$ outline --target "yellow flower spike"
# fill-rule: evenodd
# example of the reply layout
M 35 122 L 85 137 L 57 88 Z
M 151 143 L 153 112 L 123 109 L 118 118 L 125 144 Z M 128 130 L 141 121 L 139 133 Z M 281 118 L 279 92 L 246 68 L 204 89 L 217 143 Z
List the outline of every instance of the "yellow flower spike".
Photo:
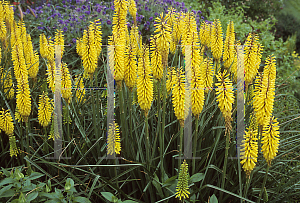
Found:
M 10 156 L 13 157 L 13 156 L 17 156 L 17 155 L 19 152 L 19 150 L 16 145 L 16 139 L 14 135 L 9 135 L 10 152 Z
M 4 21 L 0 21 L 0 39 L 3 43 L 4 42 L 6 38 L 7 30 L 6 25 Z
M 186 118 L 185 109 L 187 106 L 187 104 L 185 104 L 185 76 L 182 67 L 178 70 L 179 71 L 173 70 L 174 77 L 175 75 L 174 81 L 174 85 L 172 91 L 173 98 L 172 101 L 174 109 L 175 115 L 179 122 L 182 127 L 184 126 L 184 119 Z
M 125 65 L 124 78 L 126 86 L 132 91 L 132 90 L 136 84 L 137 74 L 137 66 L 136 55 L 136 51 L 135 47 L 133 43 L 128 43 L 130 44 L 126 47 L 125 54 Z
M 77 38 L 76 43 L 76 51 L 78 55 L 82 58 L 83 54 L 83 38 Z
M 42 127 L 46 127 L 50 124 L 51 120 L 51 116 L 53 111 L 53 109 L 52 105 L 53 101 L 49 99 L 47 93 L 43 92 L 43 94 L 39 96 L 38 114 L 38 118 L 39 122 Z
M 172 35 L 176 43 L 176 46 L 181 38 L 182 33 L 183 21 L 184 23 L 183 18 L 183 16 L 178 14 L 175 14 L 175 18 L 176 17 L 174 22 L 173 27 Z
M 151 70 L 149 56 L 149 48 L 145 45 L 142 46 L 141 55 L 138 64 L 138 70 L 137 75 L 138 73 L 137 84 L 137 88 L 138 102 L 142 110 L 144 111 L 145 115 L 147 115 L 149 110 L 150 110 L 153 99 L 153 82 L 151 74 Z
M 224 52 L 223 56 L 224 66 L 226 69 L 229 69 L 232 64 L 234 60 L 234 54 L 235 46 L 234 48 L 235 38 L 234 25 L 232 21 L 230 21 L 227 27 L 226 36 L 224 46 Z
M 200 26 L 199 35 L 200 41 L 202 45 L 207 45 L 207 37 L 209 36 L 206 36 L 207 31 L 206 31 L 208 24 L 204 21 L 202 21 Z
M 102 50 L 102 32 L 101 28 L 102 30 L 101 24 L 99 19 L 97 23 L 97 20 L 95 20 L 95 28 L 94 32 L 95 31 L 94 35 L 95 39 L 95 43 L 97 55 L 97 59 L 99 57 Z
M 155 31 L 153 32 L 158 33 L 154 35 L 157 39 L 158 48 L 162 54 L 162 59 L 164 67 L 167 66 L 167 62 L 168 58 L 167 57 L 169 53 L 169 47 L 172 40 L 171 32 L 172 32 L 170 25 L 168 24 L 169 16 L 168 14 L 164 16 L 163 13 L 161 13 L 159 18 L 158 16 L 155 20 L 156 23 L 154 24 L 155 28 Z
M 92 76 L 94 72 L 97 67 L 97 52 L 95 42 L 94 27 L 93 23 L 91 23 L 88 28 L 88 30 L 84 30 L 83 38 L 82 53 L 82 59 L 84 70 L 85 73 L 91 76 Z
M 29 57 L 28 61 L 26 58 L 28 73 L 28 74 L 30 78 L 36 78 L 37 74 L 38 74 L 39 66 L 39 57 L 36 51 L 33 51 L 33 48 L 31 40 L 31 37 L 28 33 L 27 38 L 27 49 Z
M 271 115 L 272 115 L 274 100 L 275 94 L 275 90 L 276 68 L 276 62 L 275 57 L 271 55 L 266 60 L 264 69 L 263 76 L 261 79 L 261 81 L 257 81 L 256 87 L 255 90 L 255 95 L 253 105 L 258 123 L 261 127 L 267 124 Z M 259 86 L 257 85 L 260 84 Z
M 203 86 L 206 92 L 210 91 L 212 88 L 214 73 L 214 69 L 212 61 L 212 59 L 206 58 L 205 58 L 201 64 L 200 67 L 201 74 L 202 76 Z
M 136 17 L 137 11 L 136 4 L 135 0 L 129 0 L 129 12 L 132 17 L 134 21 L 134 25 L 137 25 L 136 21 Z
M 257 67 L 256 63 L 258 62 L 257 58 L 258 48 L 258 39 L 256 35 L 253 36 L 252 32 L 251 34 L 250 32 L 245 43 L 244 52 L 244 60 L 245 78 L 245 83 L 247 87 L 251 82 L 252 82 L 256 75 L 257 74 L 259 65 Z
M 158 46 L 158 42 L 157 38 L 152 36 L 151 39 L 150 45 L 151 55 L 151 65 L 153 73 L 153 75 L 157 80 L 161 80 L 161 79 L 163 76 L 163 71 L 162 56 Z
M 61 57 L 63 57 L 64 49 L 64 38 L 63 31 L 61 30 L 56 29 L 58 30 L 55 32 L 55 39 L 54 41 L 55 45 L 61 45 Z
M 189 194 L 190 194 L 189 190 L 188 183 L 190 176 L 189 178 L 188 167 L 188 163 L 187 165 L 186 161 L 185 159 L 181 165 L 180 170 L 178 181 L 176 188 L 176 194 L 175 198 L 184 199 L 189 198 Z
M 216 60 L 220 60 L 220 59 L 222 56 L 223 50 L 223 46 L 222 27 L 220 22 L 219 19 L 215 19 L 213 23 L 212 33 L 211 40 L 211 47 L 213 58 Z
M 118 86 L 120 86 L 123 79 L 124 79 L 125 69 L 124 64 L 125 66 L 124 60 L 125 62 L 125 43 L 119 44 L 115 41 L 115 37 L 110 35 L 108 41 L 109 45 L 114 45 L 109 47 L 114 50 L 113 52 L 114 56 L 110 56 L 114 58 L 114 66 L 110 67 L 113 68 L 114 68 L 114 78 Z M 126 41 L 121 40 L 124 42 Z
M 46 36 L 45 36 L 43 32 L 41 35 L 40 33 L 39 39 L 40 55 L 44 58 L 48 57 L 47 56 L 46 46 L 47 42 Z
M 218 87 L 216 90 L 218 105 L 225 119 L 225 126 L 226 130 L 225 135 L 230 132 L 232 128 L 231 123 L 232 118 L 231 117 L 232 106 L 234 102 L 234 95 L 232 82 L 230 80 L 228 75 L 225 70 L 225 72 L 223 73 L 219 72 L 219 73 L 217 76 L 218 83 L 217 81 L 216 86 Z
M 268 164 L 269 165 L 271 165 L 271 162 L 275 157 L 278 151 L 279 143 L 279 133 L 280 135 L 279 128 L 279 124 L 275 118 L 276 117 L 272 117 L 269 121 L 269 124 L 265 126 L 262 135 L 262 150 L 264 157 Z
M 17 102 L 16 108 L 18 109 L 19 113 L 24 121 L 27 122 L 27 120 L 31 112 L 31 101 L 29 85 L 28 79 L 27 75 L 23 75 L 20 77 L 17 87 L 18 85 L 16 100 L 16 104 Z
M 18 84 L 21 77 L 21 76 L 26 77 L 24 76 L 28 77 L 28 71 L 26 66 L 25 59 L 23 53 L 22 46 L 18 45 L 17 45 L 12 48 L 12 58 L 14 70 L 14 74 Z
M 10 4 L 9 2 L 5 1 L 3 3 L 4 16 L 3 14 L 5 22 L 9 29 L 12 27 L 14 20 L 14 13 L 13 8 Z
M 85 100 L 84 98 L 85 94 L 85 90 L 83 82 L 83 78 L 81 77 L 82 78 L 77 78 L 75 79 L 76 83 L 76 85 L 75 85 L 77 89 L 76 92 L 76 96 L 79 103 L 84 102 Z
M 4 2 L 0 1 L 0 22 L 3 21 L 4 21 L 4 12 L 3 3 Z
M 121 143 L 120 138 L 119 127 L 117 123 L 116 122 L 112 122 L 114 123 L 110 124 L 108 133 L 107 138 L 107 152 L 109 155 L 113 155 L 114 151 L 116 154 L 120 154 L 121 148 Z
M 72 94 L 72 88 L 71 77 L 66 63 L 63 63 L 62 66 L 61 73 L 62 71 L 61 80 L 61 84 L 62 88 L 61 90 L 62 96 L 67 102 L 69 104 L 71 100 Z
M 209 48 L 211 48 L 213 38 L 212 33 L 213 35 L 213 23 L 207 23 L 205 29 L 206 47 L 207 46 Z
M 47 65 L 47 74 L 46 72 L 47 78 L 47 82 L 49 85 L 49 87 L 54 94 L 55 90 L 55 81 L 56 69 L 54 57 L 52 60 L 48 60 Z
M 136 26 L 132 26 L 130 32 L 130 41 L 135 51 L 135 55 L 138 55 L 138 50 L 140 49 L 139 46 L 139 37 L 138 28 Z
M 185 15 L 184 20 L 184 27 L 182 35 L 182 52 L 185 56 L 185 45 L 191 45 L 193 40 L 192 37 L 193 33 L 197 33 L 197 26 L 194 14 L 189 12 Z M 198 33 L 197 36 L 198 38 Z
M 250 124 L 248 129 L 247 127 L 247 132 L 245 132 L 244 139 L 242 142 L 241 155 L 241 162 L 240 162 L 243 166 L 243 168 L 247 176 L 249 176 L 251 172 L 254 168 L 256 164 L 258 155 L 258 142 L 257 144 L 258 137 L 257 139 L 258 133 L 258 129 L 256 123 L 255 116 L 252 114 L 250 121 Z
M 14 125 L 12 117 L 9 111 L 7 109 L 6 111 L 2 110 L 4 111 L 0 111 L 1 115 L 0 113 L 1 120 L 0 122 L 1 126 L 0 124 L 0 129 L 4 131 L 6 135 L 12 135 L 14 131 Z

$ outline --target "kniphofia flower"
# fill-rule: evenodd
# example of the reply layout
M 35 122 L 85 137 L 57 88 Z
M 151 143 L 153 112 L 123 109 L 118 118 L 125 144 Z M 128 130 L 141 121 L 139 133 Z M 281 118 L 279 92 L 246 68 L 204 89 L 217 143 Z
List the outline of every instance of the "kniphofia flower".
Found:
M 203 84 L 206 93 L 207 92 L 212 88 L 214 72 L 214 68 L 212 63 L 212 59 L 206 58 L 205 58 L 202 63 L 201 62 L 200 68 Z
M 211 38 L 211 48 L 214 60 L 220 60 L 221 56 L 222 58 L 223 46 L 222 27 L 220 21 L 217 19 L 215 19 L 213 23 L 212 33 Z
M 186 160 L 185 159 L 181 165 L 180 170 L 180 172 L 178 178 L 178 182 L 176 188 L 176 194 L 175 198 L 179 198 L 181 201 L 182 197 L 184 199 L 189 198 L 189 193 L 190 195 L 188 184 L 189 180 L 188 165 L 186 162 Z
M 244 60 L 245 78 L 245 83 L 247 87 L 251 82 L 252 82 L 256 75 L 257 74 L 259 65 L 257 66 L 256 64 L 258 60 L 257 61 L 258 46 L 258 39 L 257 35 L 252 35 L 254 34 L 250 33 L 249 34 L 246 41 L 244 51 Z
M 235 48 L 234 46 L 235 40 L 235 36 L 234 25 L 232 21 L 230 21 L 227 27 L 226 36 L 224 46 L 224 52 L 223 56 L 224 66 L 226 69 L 230 68 L 234 60 L 234 52 Z
M 163 69 L 162 58 L 161 51 L 159 49 L 158 45 L 158 41 L 156 37 L 151 37 L 150 47 L 151 53 L 151 65 L 153 73 L 153 75 L 157 80 L 161 80 L 161 79 L 163 76 Z
M 126 86 L 131 90 L 133 89 L 136 84 L 137 74 L 137 68 L 136 53 L 136 49 L 133 43 L 130 42 L 128 46 L 126 47 L 125 58 L 125 69 L 124 78 Z
M 68 102 L 66 103 L 70 103 L 70 102 L 72 95 L 72 88 L 71 77 L 66 63 L 63 63 L 61 71 L 62 72 L 61 77 L 61 83 L 62 89 L 61 88 L 62 97 Z
M 109 155 L 113 155 L 114 151 L 116 154 L 120 154 L 121 148 L 121 143 L 120 138 L 119 127 L 117 123 L 116 122 L 112 122 L 114 123 L 110 124 L 107 137 L 107 152 Z
M 38 118 L 39 122 L 42 127 L 47 127 L 51 121 L 51 117 L 53 110 L 52 104 L 53 102 L 54 101 L 50 100 L 47 94 L 48 93 L 43 92 L 43 94 L 39 96 L 38 114 Z
M 94 28 L 95 30 L 93 23 L 91 23 L 86 31 L 85 29 L 84 32 L 83 36 L 82 55 L 82 60 L 85 73 L 89 75 L 90 75 L 91 78 L 94 72 L 97 67 L 97 53 L 95 41 L 95 35 Z

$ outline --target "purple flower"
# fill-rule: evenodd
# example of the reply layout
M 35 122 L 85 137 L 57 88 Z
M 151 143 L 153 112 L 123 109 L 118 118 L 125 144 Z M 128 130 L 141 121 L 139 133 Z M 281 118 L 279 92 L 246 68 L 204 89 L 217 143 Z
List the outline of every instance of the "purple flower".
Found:
M 68 6 L 64 5 L 62 6 L 65 8 Z
M 84 12 L 87 13 L 85 14 L 90 15 L 91 12 L 89 10 Z
M 63 30 L 65 32 L 69 29 L 66 27 L 64 27 Z
M 157 16 L 158 16 L 158 13 L 156 11 L 154 15 Z
M 66 0 L 63 0 L 62 3 L 63 4 L 67 3 L 64 1 Z
M 69 20 L 65 20 L 65 23 L 69 23 Z
M 86 6 L 84 4 L 82 7 L 82 10 L 85 10 L 86 8 Z
M 61 24 L 63 24 L 63 20 L 59 20 L 57 21 Z
M 59 13 L 56 15 L 59 17 L 61 17 L 61 14 Z
M 149 19 L 151 22 L 153 19 L 152 15 Z
M 202 12 L 200 10 L 196 13 L 201 14 Z
M 52 6 L 50 5 L 52 4 L 47 4 L 48 7 Z
M 39 23 L 42 25 L 43 25 L 43 22 Z
M 82 10 L 80 8 L 76 8 L 76 11 L 79 12 Z
M 112 10 L 114 10 L 114 6 L 112 4 L 111 9 Z
M 201 16 L 202 19 L 204 19 L 204 16 Z
M 146 25 L 148 25 L 149 27 L 150 23 L 149 20 L 148 22 L 147 20 Z
M 105 15 L 106 13 L 107 12 L 103 11 L 102 14 Z
M 111 22 L 108 18 L 107 23 L 109 25 L 111 25 Z
M 97 10 L 98 14 L 99 13 L 101 12 L 101 8 L 98 7 Z
M 72 40 L 73 43 L 76 43 L 76 39 L 74 37 Z

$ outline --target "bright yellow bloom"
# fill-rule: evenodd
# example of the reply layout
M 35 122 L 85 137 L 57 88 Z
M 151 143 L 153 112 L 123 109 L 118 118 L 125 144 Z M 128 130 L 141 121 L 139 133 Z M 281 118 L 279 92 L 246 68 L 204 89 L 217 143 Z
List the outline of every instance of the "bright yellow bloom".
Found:
M 206 93 L 207 92 L 212 88 L 214 73 L 214 68 L 212 63 L 212 59 L 206 58 L 205 58 L 201 64 L 200 67 L 200 69 L 202 77 L 203 85 Z
M 28 71 L 26 66 L 25 59 L 23 53 L 22 46 L 18 45 L 17 45 L 12 48 L 12 59 L 14 67 L 14 73 L 16 80 L 17 78 L 17 83 L 19 83 L 20 78 L 25 76 L 28 77 Z
M 185 107 L 187 107 L 187 104 L 185 104 L 185 84 L 184 79 L 185 81 L 185 76 L 181 67 L 178 71 L 174 70 L 173 71 L 173 75 L 175 76 L 174 81 L 174 85 L 172 91 L 173 98 L 172 101 L 174 109 L 175 115 L 180 123 L 180 124 L 183 128 L 184 124 L 184 120 L 186 115 L 185 114 Z
M 120 154 L 121 148 L 121 143 L 120 138 L 119 127 L 117 123 L 116 122 L 112 122 L 114 123 L 110 125 L 109 128 L 107 139 L 107 152 L 109 155 L 113 155 L 114 151 L 116 154 Z
M 102 32 L 101 28 L 102 29 L 100 21 L 98 19 L 98 22 L 95 20 L 94 26 L 95 24 L 95 28 L 94 32 L 95 31 L 94 35 L 95 39 L 95 43 L 97 55 L 97 57 L 99 57 L 102 50 Z
M 3 14 L 7 27 L 8 25 L 9 30 L 12 26 L 14 21 L 14 13 L 13 8 L 8 1 L 4 1 L 3 3 L 4 15 Z
M 163 71 L 162 56 L 160 51 L 158 47 L 158 41 L 156 37 L 151 37 L 150 47 L 151 53 L 151 65 L 153 73 L 153 75 L 157 80 L 161 80 L 161 79 L 163 75 Z
M 75 81 L 76 85 L 75 85 L 77 89 L 76 92 L 76 96 L 78 100 L 79 104 L 80 103 L 85 101 L 84 97 L 85 95 L 85 91 L 83 82 L 83 78 L 82 77 L 80 78 L 76 78 Z
M 16 108 L 17 108 L 19 113 L 25 122 L 27 122 L 27 120 L 31 112 L 31 102 L 30 91 L 29 87 L 28 76 L 25 75 L 20 78 L 17 87 L 18 85 L 16 100 L 16 104 L 17 102 Z
M 82 58 L 83 54 L 83 38 L 77 38 L 76 43 L 76 51 L 78 55 Z
M 6 73 L 0 66 L 0 81 L 4 81 L 3 88 L 6 99 L 10 100 L 13 99 L 14 95 L 14 90 L 12 78 L 11 73 L 11 72 L 9 69 Z
M 255 123 L 255 118 L 256 117 L 252 116 L 251 121 L 251 123 L 249 127 L 245 133 L 241 151 L 241 162 L 240 162 L 243 166 L 244 171 L 245 171 L 247 176 L 249 176 L 251 172 L 254 168 L 256 164 L 258 155 L 258 146 L 257 142 L 258 138 L 257 137 L 258 133 L 258 129 L 256 125 L 252 123 Z
M 265 126 L 262 135 L 262 150 L 264 157 L 268 164 L 269 165 L 271 165 L 271 162 L 275 157 L 278 151 L 279 143 L 279 133 L 280 135 L 279 128 L 279 124 L 275 118 L 273 117 L 272 117 L 269 122 L 269 124 Z
M 70 102 L 72 95 L 72 88 L 71 77 L 66 63 L 63 63 L 62 66 L 61 73 L 62 71 L 61 79 L 61 83 L 62 89 L 61 88 L 62 97 L 68 102 L 66 103 L 70 103 Z
M 63 31 L 61 30 L 56 29 L 58 30 L 55 32 L 55 39 L 54 41 L 55 45 L 61 45 L 61 57 L 63 57 L 64 49 L 64 38 Z
M 255 35 L 253 36 L 250 32 L 249 34 L 246 41 L 244 49 L 244 60 L 245 78 L 245 83 L 247 87 L 251 82 L 252 82 L 256 75 L 257 74 L 259 65 L 257 67 L 256 63 L 258 62 L 257 58 L 258 48 L 258 39 L 257 35 Z
M 128 43 L 130 44 L 126 47 L 125 58 L 125 65 L 124 78 L 126 86 L 131 90 L 133 89 L 136 84 L 137 74 L 137 66 L 136 55 L 136 51 L 135 47 L 133 43 Z
M 130 32 L 130 41 L 135 50 L 136 54 L 135 52 L 135 55 L 138 55 L 138 52 L 140 48 L 139 45 L 139 37 L 138 28 L 136 26 L 132 26 Z
M 176 17 L 174 21 L 172 35 L 176 43 L 177 46 L 178 43 L 181 38 L 182 33 L 184 24 L 184 20 L 183 15 L 181 15 L 175 14 L 175 18 Z
M 52 40 L 50 36 L 49 38 L 47 38 L 44 47 L 45 45 L 45 51 L 46 57 L 49 61 L 50 60 L 54 59 L 55 55 L 55 49 L 53 40 Z
M 219 73 L 217 76 L 218 81 L 216 84 L 216 85 L 218 88 L 216 90 L 218 105 L 222 113 L 224 118 L 231 118 L 232 104 L 233 106 L 234 100 L 234 95 L 232 83 L 229 78 L 228 73 L 227 75 L 226 71 L 223 73 L 219 72 Z
M 180 170 L 178 181 L 176 188 L 176 194 L 175 198 L 178 198 L 178 196 L 181 201 L 182 197 L 184 199 L 189 198 L 189 193 L 190 195 L 188 184 L 189 180 L 188 165 L 186 162 L 186 160 L 185 159 L 181 165 Z
M 0 40 L 4 42 L 4 41 L 6 38 L 7 31 L 5 22 L 4 21 L 0 21 Z
M 109 36 L 109 45 L 113 45 L 108 48 L 111 49 L 111 54 L 113 51 L 113 56 L 110 56 L 110 59 L 109 59 L 113 65 L 114 64 L 111 68 L 114 68 L 114 78 L 118 86 L 120 86 L 121 82 L 124 78 L 125 69 L 124 65 L 125 65 L 124 61 L 125 57 L 125 51 L 124 46 L 125 48 L 125 43 L 121 44 L 117 44 L 115 40 L 114 36 Z M 113 60 L 114 63 L 112 63 Z
M 0 1 L 0 21 L 4 21 L 4 12 L 3 3 L 4 2 Z
M 46 72 L 47 78 L 47 82 L 49 85 L 49 87 L 54 94 L 55 90 L 55 82 L 56 68 L 54 59 L 50 60 L 48 60 L 47 65 L 47 74 Z
M 83 55 L 82 57 L 83 65 L 85 73 L 89 74 L 90 76 L 91 77 L 97 67 L 97 52 L 95 42 L 94 27 L 93 23 L 91 23 L 87 30 L 84 30 L 83 39 L 82 51 Z
M 45 33 L 40 34 L 39 38 L 40 52 L 40 53 L 43 58 L 46 58 L 47 56 L 47 52 L 46 48 L 47 40 L 46 36 L 44 34 Z
M 53 101 L 49 99 L 48 94 L 43 92 L 43 94 L 39 96 L 38 114 L 38 118 L 39 122 L 42 127 L 47 127 L 51 121 L 51 117 L 53 110 L 53 106 L 52 108 Z
M 31 40 L 31 37 L 28 33 L 27 38 L 27 49 L 29 57 L 26 61 L 28 70 L 28 74 L 30 78 L 36 78 L 36 77 L 38 73 L 39 67 L 39 57 L 36 51 L 33 51 L 33 48 Z
M 222 58 L 223 46 L 222 28 L 220 21 L 217 19 L 215 19 L 213 23 L 212 33 L 211 40 L 211 46 L 212 54 L 215 60 L 220 60 L 221 56 Z
M 151 75 L 151 70 L 149 56 L 149 48 L 144 45 L 143 44 L 142 51 L 141 56 L 140 56 L 138 64 L 138 69 L 137 88 L 138 102 L 141 108 L 144 112 L 147 117 L 147 115 L 149 110 L 150 110 L 153 99 L 153 83 Z
M 158 48 L 161 52 L 162 54 L 162 58 L 164 66 L 168 65 L 167 64 L 167 58 L 169 51 L 169 47 L 172 40 L 171 31 L 172 31 L 170 26 L 168 23 L 169 17 L 168 13 L 165 17 L 162 12 L 160 15 L 160 16 L 155 19 L 156 24 L 154 24 L 155 28 L 155 31 L 153 32 L 158 33 L 154 35 L 157 40 Z
M 263 75 L 261 82 L 261 86 L 257 87 L 255 91 L 255 96 L 253 104 L 254 109 L 256 113 L 256 117 L 259 125 L 262 126 L 266 125 L 268 122 L 273 110 L 274 99 L 275 95 L 275 90 L 276 68 L 276 62 L 275 57 L 271 55 L 266 60 Z
M 213 23 L 206 23 L 204 35 L 206 40 L 205 43 L 208 48 L 211 48 L 212 43 L 211 43 L 213 39 L 213 35 L 212 37 L 213 31 L 213 27 L 214 27 Z
M 129 0 L 129 12 L 132 17 L 134 21 L 135 26 L 136 24 L 136 17 L 137 11 L 136 4 L 135 0 Z
M 202 21 L 199 32 L 200 41 L 202 45 L 207 45 L 208 37 L 206 34 L 208 32 L 206 31 L 208 26 L 210 26 L 204 21 Z
M 230 68 L 234 60 L 234 54 L 235 46 L 234 48 L 235 38 L 234 25 L 232 21 L 230 21 L 227 27 L 226 36 L 224 46 L 224 52 L 223 56 L 224 66 L 226 69 Z
M 185 54 L 185 45 L 191 45 L 194 37 L 194 39 L 196 38 L 191 35 L 195 35 L 192 33 L 197 33 L 197 26 L 195 18 L 194 13 L 192 13 L 188 12 L 185 16 L 184 21 L 184 27 L 182 35 L 182 53 Z M 198 34 L 196 34 L 197 36 L 198 39 Z
M 14 130 L 14 125 L 12 117 L 9 111 L 8 110 L 4 111 L 5 110 L 1 111 L 0 110 L 1 115 L 0 113 L 0 129 L 4 131 L 7 135 L 12 135 Z

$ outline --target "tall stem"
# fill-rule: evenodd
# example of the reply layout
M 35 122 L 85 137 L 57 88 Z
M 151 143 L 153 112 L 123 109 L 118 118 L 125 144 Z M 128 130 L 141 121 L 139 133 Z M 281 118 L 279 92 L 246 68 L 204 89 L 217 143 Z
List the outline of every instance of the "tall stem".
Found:
M 194 159 L 192 161 L 192 174 L 195 174 L 195 157 L 197 157 L 196 154 L 197 143 L 198 133 L 198 126 L 199 116 L 196 116 L 195 120 L 196 119 L 195 123 L 196 127 L 195 125 L 195 131 L 193 145 L 193 157 Z
M 270 165 L 269 167 L 269 164 L 267 164 L 266 172 L 263 182 L 262 188 L 259 195 L 259 203 L 261 200 L 262 194 L 264 190 L 265 186 L 268 173 Z
M 161 82 L 162 88 L 163 104 L 162 117 L 161 134 L 161 142 L 162 146 L 160 146 L 161 150 L 164 150 L 164 138 L 165 130 L 165 126 L 166 104 L 166 99 L 167 95 L 166 88 L 166 71 L 167 62 L 164 63 L 163 77 L 162 84 Z M 164 167 L 163 161 L 164 163 L 163 156 L 162 154 L 161 171 L 163 172 L 164 170 L 163 165 Z M 166 58 L 165 60 L 167 60 Z M 162 175 L 163 177 L 163 174 Z
M 163 137 L 164 135 L 162 129 L 162 125 L 161 118 L 162 114 L 161 109 L 160 92 L 160 89 L 161 83 L 159 80 L 158 84 L 157 89 L 158 87 L 158 127 L 157 125 L 158 131 L 156 132 L 159 132 L 159 144 L 160 154 L 160 158 L 161 166 L 160 164 L 161 174 L 161 180 L 163 183 L 164 179 L 163 181 L 164 174 L 163 159 L 163 149 L 164 151 L 163 144 Z
M 122 82 L 121 82 L 119 83 L 118 84 L 118 90 L 119 96 L 120 112 L 121 122 L 122 130 L 122 134 L 125 139 L 127 139 L 126 129 L 125 122 L 124 106 L 123 103 L 124 100 L 123 99 Z M 128 147 L 127 145 L 126 147 Z
M 132 92 L 132 91 L 130 88 L 129 93 L 128 107 L 129 111 L 129 131 L 127 139 L 128 140 L 130 135 L 131 138 L 133 136 L 131 136 L 133 132 L 132 123 L 132 95 L 133 97 Z M 129 140 L 130 142 L 134 140 Z M 132 158 L 135 156 L 132 154 L 133 155 Z
M 226 143 L 225 152 L 225 156 L 223 168 L 222 180 L 222 184 L 221 188 L 224 189 L 225 183 L 225 178 L 227 166 L 228 154 L 229 144 L 230 138 L 230 134 L 229 132 L 226 136 Z M 223 192 L 221 192 L 220 199 L 222 203 Z
M 30 137 L 29 139 L 29 132 L 28 121 L 24 124 L 26 124 L 26 130 L 25 128 L 26 134 L 26 143 L 27 147 L 26 145 L 27 149 L 27 153 L 30 153 L 30 150 L 29 145 L 30 147 L 29 141 Z
M 95 105 L 94 101 L 95 103 L 94 95 L 92 91 L 93 85 L 93 77 L 90 78 L 91 91 L 90 94 L 91 92 L 92 106 L 92 112 L 93 110 L 92 114 L 93 124 L 94 136 L 96 140 L 97 138 L 97 133 L 96 120 L 96 116 Z
M 180 136 L 179 149 L 178 164 L 178 172 L 180 170 L 181 162 L 182 150 L 183 136 L 183 131 L 184 127 L 182 125 L 180 128 Z

